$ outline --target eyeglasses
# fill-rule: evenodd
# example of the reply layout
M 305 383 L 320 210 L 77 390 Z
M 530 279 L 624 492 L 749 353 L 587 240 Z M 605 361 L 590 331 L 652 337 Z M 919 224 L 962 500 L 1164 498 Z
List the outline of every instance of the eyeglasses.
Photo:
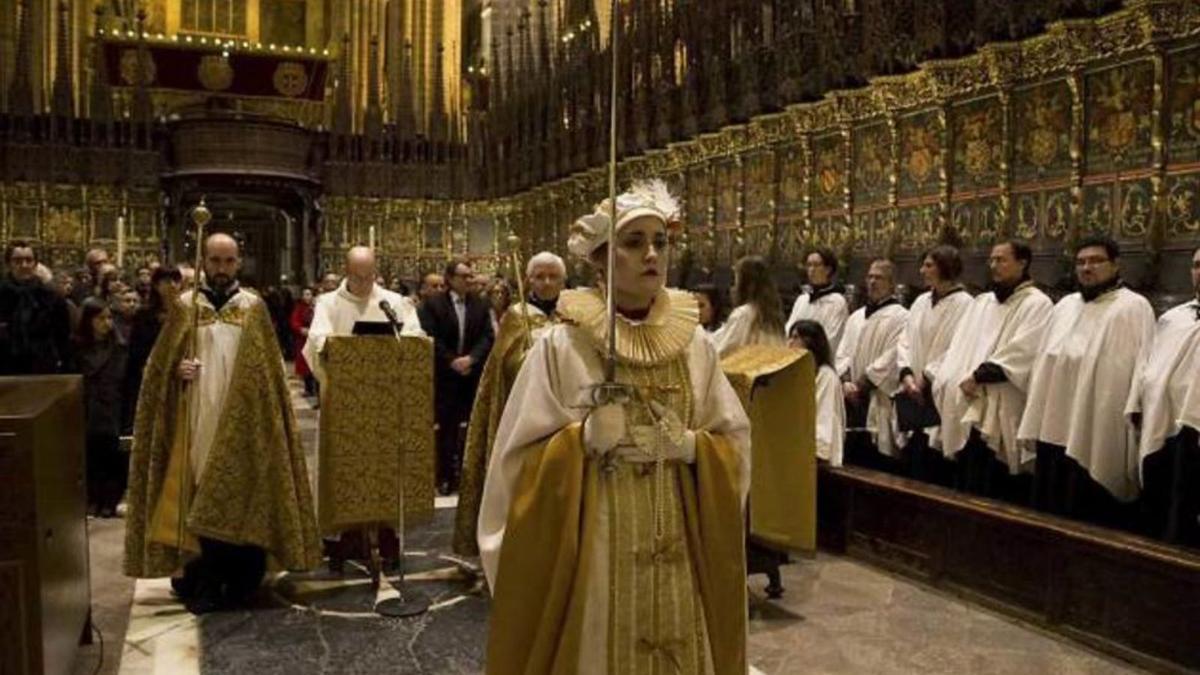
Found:
M 1075 261 L 1076 268 L 1093 267 L 1101 266 L 1112 261 L 1106 257 L 1094 256 L 1090 257 L 1077 258 Z

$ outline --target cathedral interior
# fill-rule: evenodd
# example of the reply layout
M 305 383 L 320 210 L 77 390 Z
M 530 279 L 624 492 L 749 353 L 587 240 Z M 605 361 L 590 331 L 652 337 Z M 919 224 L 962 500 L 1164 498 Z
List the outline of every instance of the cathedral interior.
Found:
M 462 255 L 487 274 L 505 273 L 514 252 L 566 251 L 572 221 L 608 195 L 610 126 L 615 127 L 618 181 L 661 176 L 681 199 L 683 228 L 671 242 L 671 284 L 731 286 L 735 261 L 749 253 L 765 257 L 786 297 L 799 290 L 806 251 L 821 245 L 836 251 L 852 284 L 878 255 L 895 259 L 901 286 L 915 288 L 924 250 L 948 242 L 962 250 L 968 286 L 985 287 L 990 246 L 1013 237 L 1031 242 L 1034 279 L 1056 298 L 1070 291 L 1074 243 L 1100 233 L 1121 243 L 1125 280 L 1160 311 L 1192 296 L 1188 273 L 1200 237 L 1200 2 L 1185 0 L 3 0 L 0 4 L 0 241 L 30 241 L 50 269 L 78 269 L 91 248 L 104 248 L 120 268 L 189 261 L 196 255 L 191 216 L 203 200 L 217 230 L 237 235 L 244 257 L 243 282 L 257 288 L 311 285 L 343 269 L 348 248 L 369 243 L 377 252 L 381 277 L 410 283 Z M 820 552 L 787 567 L 785 599 L 770 603 L 751 579 L 750 663 L 761 672 L 1195 672 L 1200 664 L 1200 554 L 1095 528 L 1063 531 L 1026 512 L 927 495 L 893 480 L 822 473 L 819 496 Z M 120 532 L 101 522 L 92 533 L 92 622 L 106 630 L 106 647 L 89 638 L 76 659 L 45 665 L 45 673 L 359 672 L 388 666 L 406 672 L 481 672 L 487 602 L 454 579 L 434 551 L 446 543 L 450 515 L 441 511 L 410 537 L 409 547 L 430 553 L 410 570 L 436 586 L 437 609 L 412 623 L 360 616 L 351 597 L 327 591 L 319 578 L 301 592 L 278 580 L 271 597 L 316 597 L 307 610 L 289 613 L 289 607 L 195 619 L 161 612 L 170 591 L 119 576 Z M 22 628 L 0 621 L 0 673 L 30 673 L 17 649 Z M 0 606 L 12 600 L 22 577 L 0 558 Z M 316 442 L 315 410 L 300 416 L 306 443 Z M 586 282 L 586 269 L 568 261 L 571 279 Z

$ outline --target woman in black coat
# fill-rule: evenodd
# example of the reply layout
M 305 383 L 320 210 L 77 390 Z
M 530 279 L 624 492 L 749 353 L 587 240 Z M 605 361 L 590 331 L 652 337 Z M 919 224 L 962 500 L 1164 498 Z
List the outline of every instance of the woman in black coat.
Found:
M 89 298 L 83 303 L 80 322 L 75 338 L 75 357 L 78 372 L 84 376 L 88 493 L 89 509 L 102 517 L 112 517 L 126 489 L 128 470 L 127 459 L 120 449 L 119 439 L 122 422 L 122 393 L 126 370 L 127 348 L 113 329 L 113 320 L 108 304 L 97 298 Z
M 160 267 L 153 272 L 147 303 L 134 314 L 130 331 L 128 360 L 123 393 L 122 430 L 123 436 L 131 433 L 142 381 L 143 370 L 168 314 L 177 300 L 182 279 L 180 271 L 174 267 Z

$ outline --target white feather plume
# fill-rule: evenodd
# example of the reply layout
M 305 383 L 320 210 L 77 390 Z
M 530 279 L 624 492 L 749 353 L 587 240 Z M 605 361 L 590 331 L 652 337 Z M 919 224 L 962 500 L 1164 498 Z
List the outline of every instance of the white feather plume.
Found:
M 678 198 L 673 195 L 665 181 L 659 178 L 638 180 L 631 185 L 630 192 L 638 198 L 647 202 L 660 212 L 669 223 L 679 217 L 681 208 Z

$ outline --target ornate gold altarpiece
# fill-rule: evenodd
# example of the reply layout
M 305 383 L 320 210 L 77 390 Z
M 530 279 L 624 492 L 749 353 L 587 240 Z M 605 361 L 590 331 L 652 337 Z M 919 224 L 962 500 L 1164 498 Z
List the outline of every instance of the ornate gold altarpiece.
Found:
M 327 375 L 323 388 L 319 438 L 318 501 L 319 528 L 324 536 L 362 527 L 396 525 L 398 517 L 402 497 L 406 525 L 431 519 L 434 506 L 433 368 L 432 341 L 422 337 L 344 336 L 328 338 L 322 357 Z
M 789 348 L 753 345 L 739 349 L 722 360 L 722 369 L 737 392 L 751 420 L 751 485 L 749 501 L 750 540 L 773 550 L 810 553 L 816 551 L 816 438 L 815 361 L 810 353 Z

